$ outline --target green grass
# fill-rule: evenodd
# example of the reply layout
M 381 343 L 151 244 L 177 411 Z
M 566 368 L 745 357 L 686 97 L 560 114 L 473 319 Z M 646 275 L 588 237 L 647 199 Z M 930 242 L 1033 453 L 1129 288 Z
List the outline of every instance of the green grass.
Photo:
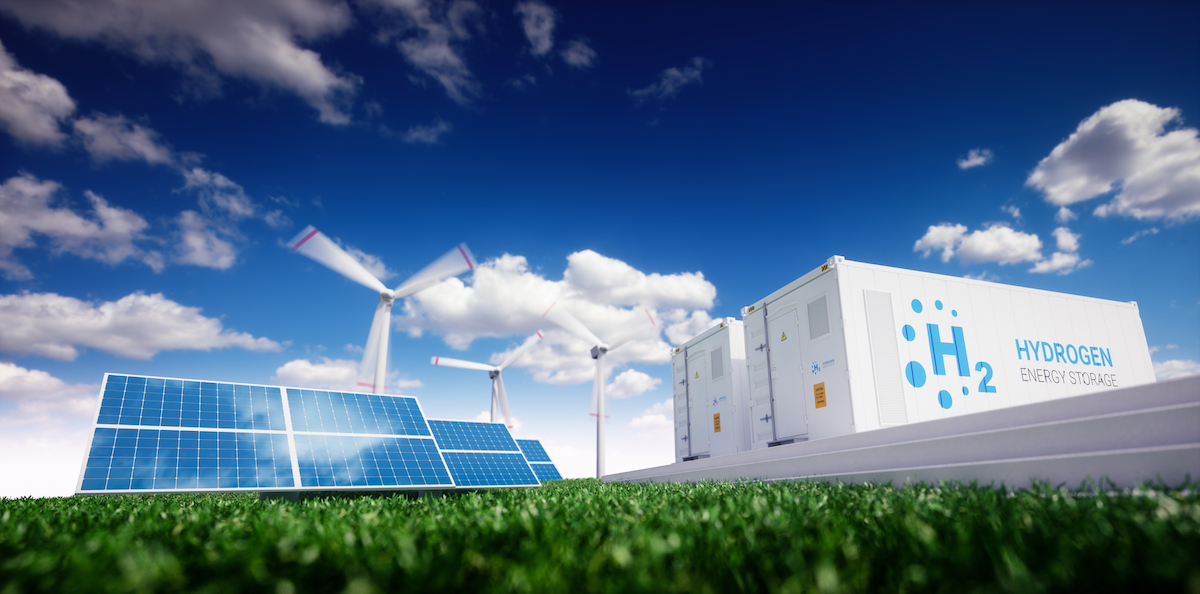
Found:
M 395 497 L 316 498 L 293 502 L 259 502 L 254 494 L 119 496 L 0 500 L 0 592 L 297 591 L 492 591 L 496 592 L 845 591 L 1200 591 L 1200 501 L 1195 488 L 1083 494 L 1045 487 L 1016 492 L 971 486 L 897 488 L 810 483 L 762 484 L 602 485 L 593 480 L 568 480 L 535 489 L 500 490 L 417 500 Z

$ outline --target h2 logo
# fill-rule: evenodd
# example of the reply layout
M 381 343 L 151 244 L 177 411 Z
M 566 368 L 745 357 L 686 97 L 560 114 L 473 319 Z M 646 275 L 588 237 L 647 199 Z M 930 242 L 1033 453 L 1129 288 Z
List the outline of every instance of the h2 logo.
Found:
M 943 376 L 947 375 L 946 357 L 953 357 L 955 365 L 954 369 L 959 377 L 967 378 L 971 377 L 971 367 L 963 328 L 959 326 L 950 326 L 950 342 L 943 341 L 941 327 L 937 324 L 927 323 L 924 335 L 928 338 L 930 358 L 930 367 L 934 375 Z M 905 377 L 909 384 L 916 388 L 924 387 L 927 378 L 925 368 L 919 361 L 910 361 L 905 368 Z M 989 363 L 981 361 L 975 364 L 974 370 L 984 374 L 977 388 L 980 393 L 995 393 L 997 387 L 990 385 L 994 371 Z M 953 406 L 953 398 L 948 390 L 940 390 L 938 396 L 939 405 L 946 410 Z M 905 324 L 902 328 L 902 334 L 907 341 L 914 341 L 917 337 L 917 332 L 911 325 Z M 920 313 L 924 310 L 920 300 L 914 298 L 910 304 L 914 312 Z M 961 390 L 964 397 L 971 392 L 965 384 Z M 943 310 L 943 303 L 937 299 L 935 306 L 937 310 Z M 952 317 L 958 317 L 958 310 L 951 310 Z

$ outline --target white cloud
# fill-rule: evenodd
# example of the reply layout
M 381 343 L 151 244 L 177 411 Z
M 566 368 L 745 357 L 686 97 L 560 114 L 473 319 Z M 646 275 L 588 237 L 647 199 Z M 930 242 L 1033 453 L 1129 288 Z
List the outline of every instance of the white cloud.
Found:
M 44 29 L 68 39 L 98 42 L 110 48 L 131 53 L 144 61 L 172 64 L 209 92 L 219 92 L 219 75 L 245 79 L 296 94 L 318 111 L 321 121 L 341 125 L 350 122 L 345 107 L 353 99 L 359 80 L 353 75 L 339 74 L 322 62 L 319 54 L 299 44 L 340 33 L 351 25 L 350 9 L 345 3 L 322 0 L 300 0 L 269 2 L 165 2 L 157 0 L 95 0 L 83 3 L 72 0 L 42 0 L 35 2 L 5 0 L 1 7 L 26 26 Z
M 570 67 L 578 69 L 583 69 L 592 67 L 595 63 L 597 58 L 597 54 L 595 50 L 589 46 L 586 40 L 577 39 L 569 42 L 561 53 L 562 58 Z
M 383 9 L 383 14 L 393 19 L 392 23 L 385 25 L 378 35 L 379 39 L 393 43 L 409 63 L 424 75 L 440 84 L 451 99 L 460 104 L 469 104 L 480 92 L 480 86 L 466 64 L 461 54 L 463 44 L 471 38 L 470 23 L 482 16 L 482 9 L 475 2 L 467 0 L 455 0 L 451 2 L 433 2 L 429 0 L 370 0 Z
M 1066 206 L 1061 206 L 1055 215 L 1054 220 L 1061 224 L 1065 224 L 1077 218 L 1079 216 Z
M 0 401 L 8 401 L 17 403 L 17 410 L 0 417 L 0 427 L 10 428 L 17 425 L 51 421 L 62 417 L 87 418 L 94 414 L 99 386 L 82 384 L 70 385 L 44 371 L 24 368 L 10 362 L 0 362 Z
M 1021 219 L 1021 213 L 1019 208 L 1015 206 L 1011 205 L 1001 207 L 1001 210 L 1011 215 L 1015 219 Z
M 720 319 L 713 319 L 706 311 L 696 310 L 689 312 L 684 309 L 680 308 L 659 314 L 667 323 L 665 330 L 665 336 L 671 344 L 680 345 L 693 338 L 718 323 Z
M 672 419 L 668 417 L 669 413 L 673 418 L 673 399 L 669 398 L 646 409 L 641 416 L 635 418 L 630 421 L 629 427 L 638 430 L 656 432 L 673 432 L 673 423 Z
M 1090 260 L 1085 260 L 1075 253 L 1054 252 L 1049 258 L 1040 260 L 1036 262 L 1033 268 L 1028 271 L 1032 273 L 1056 273 L 1060 275 L 1064 275 L 1078 269 L 1090 266 L 1093 262 Z
M 96 410 L 99 393 L 99 384 L 70 384 L 41 370 L 29 369 L 7 362 L 0 362 L 0 406 L 10 402 L 13 407 L 0 418 L 0 474 L 6 478 L 0 482 L 0 498 L 66 496 L 72 495 L 81 468 L 92 416 Z
M 1181 120 L 1179 109 L 1163 108 L 1130 98 L 1104 107 L 1080 123 L 1076 131 L 1041 161 L 1027 179 L 1026 184 L 1042 192 L 1048 203 L 1063 206 L 1087 200 L 1116 191 L 1116 195 L 1111 201 L 1096 208 L 1094 214 L 1101 216 L 1116 214 L 1144 220 L 1166 219 L 1172 223 L 1200 217 L 1200 141 L 1195 128 L 1180 128 L 1166 133 L 1167 124 Z
M 266 338 L 256 338 L 249 334 L 223 328 L 221 321 L 201 315 L 200 308 L 182 306 L 158 293 L 149 295 L 137 292 L 115 301 L 96 303 L 50 293 L 26 293 L 18 295 L 0 295 L 0 350 L 21 355 L 32 354 L 63 360 L 75 360 L 80 348 L 94 348 L 113 355 L 136 359 L 149 359 L 159 352 L 167 350 L 207 350 L 232 347 L 261 352 L 282 350 L 281 344 Z
M 1150 346 L 1149 349 L 1150 354 L 1152 355 L 1161 350 L 1165 349 L 1170 350 L 1178 348 L 1178 345 L 1173 344 L 1169 344 L 1165 346 Z
M 222 237 L 223 233 L 212 221 L 199 213 L 188 210 L 181 213 L 176 220 L 178 231 L 174 258 L 175 262 L 223 270 L 232 267 L 236 262 L 237 250 L 231 242 Z
M 32 278 L 32 273 L 12 255 L 15 249 L 35 247 L 37 236 L 48 238 L 52 252 L 58 254 L 66 253 L 115 265 L 127 259 L 141 261 L 156 271 L 163 269 L 162 256 L 158 252 L 141 248 L 136 244 L 146 239 L 147 222 L 136 213 L 109 205 L 102 197 L 89 191 L 84 193 L 92 207 L 92 217 L 86 219 L 68 208 L 55 208 L 51 205 L 61 186 L 57 182 L 40 180 L 27 173 L 5 180 L 0 187 L 0 268 L 7 278 L 15 280 Z
M 985 270 L 977 274 L 967 274 L 963 275 L 963 278 L 994 282 L 998 282 L 1002 279 L 997 275 L 988 272 Z
M 1032 273 L 1056 273 L 1060 275 L 1064 275 L 1078 269 L 1090 266 L 1094 262 L 1083 259 L 1077 254 L 1080 235 L 1073 233 L 1066 227 L 1058 227 L 1053 232 L 1058 250 L 1048 258 L 1037 261 L 1034 267 L 1028 271 Z
M 1137 240 L 1142 237 L 1159 233 L 1159 229 L 1154 227 L 1136 232 L 1129 237 L 1121 240 L 1122 245 L 1127 245 Z
M 228 269 L 236 263 L 238 249 L 235 244 L 243 238 L 236 224 L 247 219 L 259 219 L 276 228 L 290 224 L 290 220 L 279 210 L 266 210 L 247 195 L 243 187 L 221 174 L 198 167 L 180 170 L 185 179 L 185 185 L 177 191 L 191 193 L 197 196 L 200 211 L 185 210 L 176 218 L 175 249 L 175 261 L 182 263 L 218 269 Z
M 1036 235 L 1017 231 L 1003 224 L 994 224 L 985 229 L 968 233 L 965 225 L 945 223 L 929 227 L 926 234 L 914 244 L 913 252 L 921 252 L 923 257 L 928 257 L 932 251 L 940 250 L 942 262 L 947 262 L 956 255 L 962 264 L 994 262 L 1003 265 L 1040 260 L 1042 243 Z
M 992 161 L 993 157 L 992 151 L 986 148 L 980 149 L 971 149 L 966 157 L 961 157 L 956 161 L 959 168 L 964 170 L 984 165 Z
M 568 255 L 568 266 L 564 274 L 564 281 L 572 290 L 595 303 L 608 303 L 627 306 L 640 305 L 650 307 L 679 307 L 695 309 L 707 309 L 712 307 L 716 294 L 715 286 L 704 280 L 702 272 L 664 275 L 657 273 L 646 274 L 619 260 L 606 257 L 591 250 L 585 250 Z
M 369 388 L 361 384 L 367 380 L 359 373 L 360 361 L 322 357 L 320 362 L 315 363 L 306 359 L 299 359 L 288 362 L 276 369 L 273 381 L 288 386 L 361 392 Z M 390 369 L 385 387 L 387 391 L 393 392 L 409 388 L 418 388 L 424 385 L 420 380 L 402 379 L 398 371 Z
M 1200 362 L 1189 360 L 1169 360 L 1162 362 L 1157 362 L 1153 363 L 1153 370 L 1158 380 L 1163 380 L 1200 374 Z
M 1073 233 L 1066 227 L 1058 227 L 1053 232 L 1054 237 L 1055 235 L 1058 250 L 1064 252 L 1078 252 L 1080 235 Z
M 523 31 L 530 45 L 530 50 L 534 56 L 545 56 L 553 47 L 553 33 L 556 23 L 556 15 L 555 10 L 543 3 L 535 0 L 518 2 L 513 12 L 520 17 Z
M 143 161 L 147 163 L 169 165 L 174 163 L 175 158 L 170 148 L 161 143 L 157 132 L 136 123 L 131 122 L 122 115 L 97 115 L 90 118 L 77 118 L 73 124 L 75 133 L 93 159 L 99 163 L 114 160 Z
M 450 131 L 452 127 L 450 123 L 446 122 L 439 117 L 427 125 L 420 125 L 409 128 L 403 138 L 406 143 L 417 143 L 434 144 L 438 143 L 442 135 Z
M 636 330 L 647 329 L 645 333 L 610 353 L 605 359 L 608 371 L 629 363 L 663 364 L 669 361 L 669 346 L 661 340 L 643 308 L 649 306 L 674 309 L 712 307 L 716 289 L 699 272 L 666 275 L 641 273 L 624 263 L 587 251 L 570 255 L 563 281 L 553 281 L 529 269 L 525 257 L 506 254 L 478 265 L 472 276 L 464 279 L 453 278 L 405 300 L 395 325 L 417 337 L 427 330 L 437 333 L 452 348 L 465 349 L 478 337 L 526 336 L 540 329 L 546 337 L 514 366 L 528 368 L 537 382 L 564 384 L 592 381 L 595 372 L 589 344 L 561 330 L 541 316 L 552 303 L 570 312 L 602 340 L 615 341 Z M 502 359 L 505 354 L 496 354 L 492 360 Z
M 605 395 L 614 399 L 625 399 L 637 396 L 655 389 L 661 384 L 662 380 L 633 369 L 629 369 L 616 376 L 612 383 L 605 388 Z
M 640 102 L 650 99 L 663 100 L 672 98 L 679 93 L 682 88 L 692 84 L 701 84 L 704 70 L 711 68 L 711 61 L 698 56 L 693 58 L 689 64 L 681 68 L 670 67 L 661 72 L 657 81 L 646 87 L 639 89 L 626 91 L 629 95 Z
M 62 84 L 54 78 L 21 68 L 0 42 L 0 126 L 19 142 L 31 145 L 60 146 L 66 138 L 59 126 L 75 111 L 75 104 Z

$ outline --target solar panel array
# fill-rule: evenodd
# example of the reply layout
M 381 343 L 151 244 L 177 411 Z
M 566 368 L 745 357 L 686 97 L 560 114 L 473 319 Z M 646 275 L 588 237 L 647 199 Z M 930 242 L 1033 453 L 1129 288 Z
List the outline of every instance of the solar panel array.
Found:
M 219 491 L 277 491 L 369 489 L 437 489 L 536 486 L 542 481 L 562 478 L 537 440 L 514 440 L 503 423 L 426 420 L 417 400 L 411 397 L 288 388 L 269 386 L 106 374 L 92 435 L 76 491 L 80 494 Z
M 561 480 L 562 478 L 556 467 L 538 440 L 515 440 L 526 458 L 530 462 L 530 466 L 540 482 L 544 482 L 554 480 Z

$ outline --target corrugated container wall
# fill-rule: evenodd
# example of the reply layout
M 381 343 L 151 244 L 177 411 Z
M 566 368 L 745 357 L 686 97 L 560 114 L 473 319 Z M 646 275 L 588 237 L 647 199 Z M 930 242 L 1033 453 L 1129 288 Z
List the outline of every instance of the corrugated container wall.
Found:
M 742 322 L 733 318 L 725 318 L 709 329 L 672 351 L 676 462 L 750 450 L 749 421 L 746 412 L 747 393 L 746 360 Z
M 838 256 L 742 311 L 749 381 L 750 442 L 753 449 L 1049 400 L 1155 381 L 1144 331 L 1136 305 L 847 261 Z

